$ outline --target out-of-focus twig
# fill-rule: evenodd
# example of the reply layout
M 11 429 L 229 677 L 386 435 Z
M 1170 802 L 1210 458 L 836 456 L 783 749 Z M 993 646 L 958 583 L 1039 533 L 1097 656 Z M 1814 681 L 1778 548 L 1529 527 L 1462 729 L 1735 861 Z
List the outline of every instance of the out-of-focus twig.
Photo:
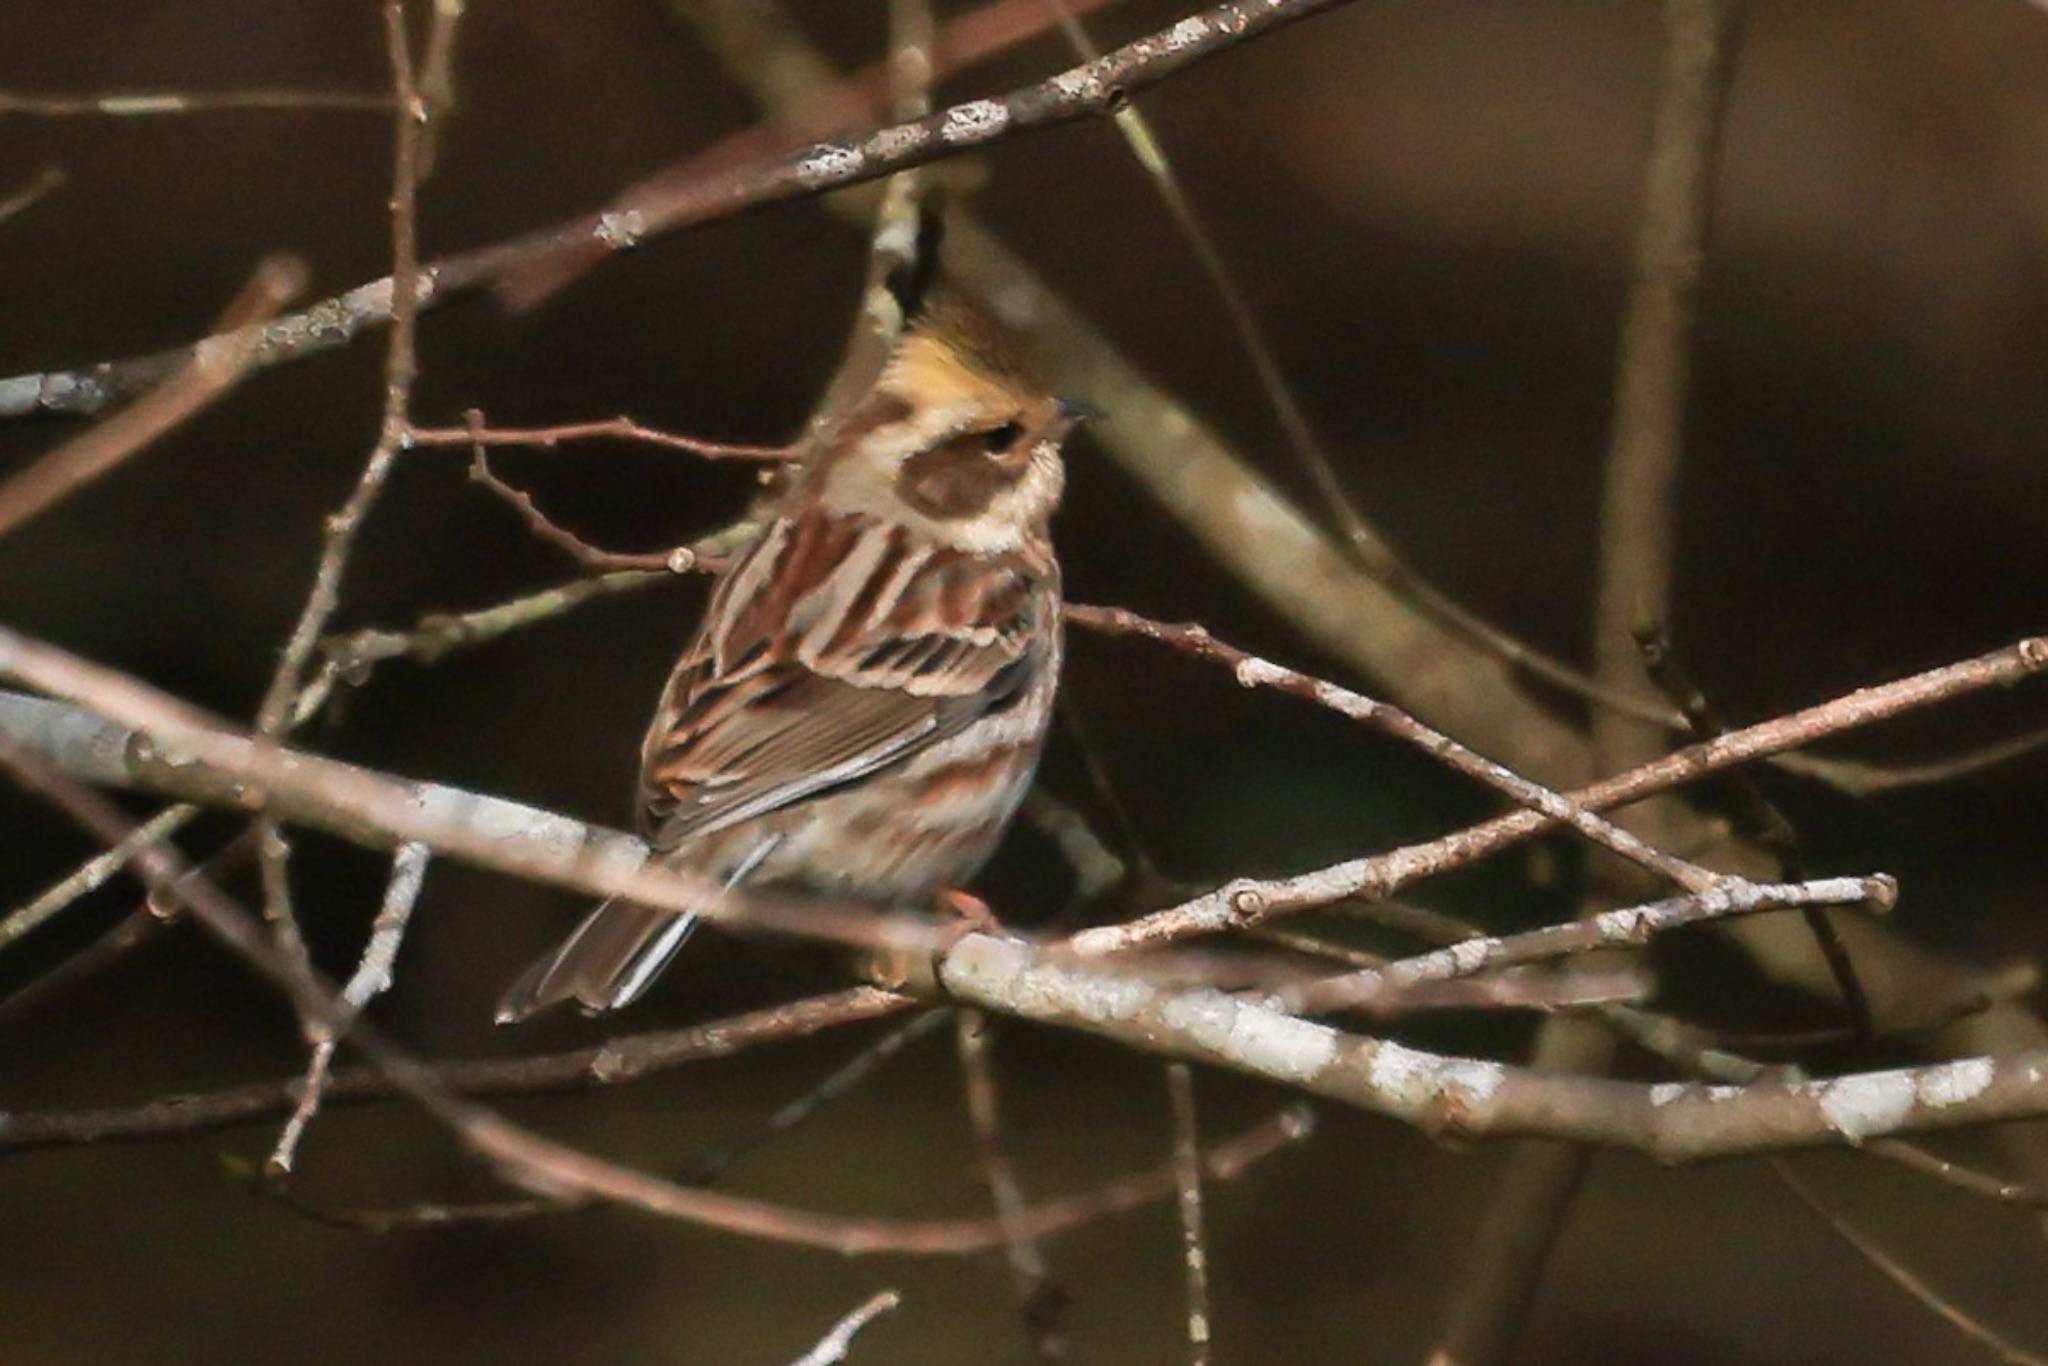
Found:
M 1186 1299 L 1186 1328 L 1189 1366 L 1208 1366 L 1212 1359 L 1212 1314 L 1210 1305 L 1208 1253 L 1204 1225 L 1196 1107 L 1191 1069 L 1184 1063 L 1169 1063 L 1166 1073 L 1173 1125 L 1173 1164 L 1176 1180 Z
M 1773 761 L 1776 768 L 1824 783 L 1851 796 L 1870 797 L 1895 791 L 1950 782 L 2034 753 L 2048 745 L 2048 727 L 2041 727 L 1943 759 L 1917 763 L 1885 764 L 1815 755 L 1785 755 Z
M 20 188 L 0 197 L 0 224 L 5 222 L 28 209 L 59 188 L 67 178 L 65 172 L 58 167 L 51 166 L 42 169 Z
M 1026 1336 L 1036 1360 L 1047 1363 L 1066 1360 L 1070 1345 L 1065 1321 L 1068 1296 L 1051 1276 L 1042 1248 L 1022 1223 L 1027 1203 L 1004 1137 L 1000 1102 L 991 1053 L 991 1022 L 980 1011 L 962 1010 L 956 1016 L 956 1039 L 966 1103 L 973 1133 L 978 1163 L 999 1223 L 1009 1232 L 1003 1248 L 1019 1301 Z
M 944 1024 L 950 1012 L 942 1008 L 922 1012 L 860 1049 L 854 1056 L 761 1121 L 728 1138 L 707 1152 L 688 1175 L 693 1184 L 708 1185 L 718 1183 L 739 1158 L 815 1116 L 824 1108 L 847 1095 L 908 1047 Z
M 302 111 L 381 112 L 391 109 L 391 97 L 383 93 L 280 88 L 181 92 L 161 91 L 106 92 L 88 95 L 44 95 L 0 90 L 0 116 L 65 117 L 93 116 L 130 117 L 261 110 Z
M 918 119 L 833 138 L 701 179 L 657 207 L 600 212 L 392 274 L 254 332 L 245 342 L 257 367 L 297 358 L 344 343 L 361 330 L 490 281 L 515 265 L 580 245 L 626 250 L 649 236 L 870 180 L 1000 140 L 1112 112 L 1130 95 L 1265 34 L 1341 5 L 1350 0 L 1228 0 L 1081 65 L 996 97 L 970 99 Z M 182 364 L 188 347 L 152 356 L 0 379 L 0 417 L 38 411 L 89 412 Z M 417 114 L 417 89 L 408 92 L 406 116 Z
M 1907 1295 L 1945 1321 L 1960 1334 L 2012 1366 L 2048 1366 L 2048 1356 L 2022 1348 L 1945 1297 L 1836 1211 L 1807 1184 L 1783 1158 L 1770 1158 L 1771 1169 L 1794 1196 L 1880 1274 Z
M 52 450 L 0 486 L 0 536 L 4 536 L 122 462 L 223 395 L 249 371 L 254 355 L 247 332 L 238 330 L 270 316 L 304 285 L 305 267 L 295 257 L 277 256 L 263 260 L 220 318 L 221 339 L 195 349 L 189 363 L 138 402 Z
M 480 410 L 470 409 L 465 412 L 465 425 L 458 428 L 408 427 L 406 443 L 414 447 L 447 446 L 512 446 L 553 448 L 563 443 L 593 440 L 614 440 L 645 443 L 677 450 L 704 458 L 773 461 L 794 458 L 795 446 L 761 446 L 709 441 L 647 427 L 628 416 L 534 428 L 495 427 L 488 424 Z
M 87 860 L 74 871 L 0 921 L 0 952 L 82 897 L 98 889 L 124 869 L 139 847 L 164 840 L 197 814 L 199 807 L 181 803 L 167 807 L 138 828 L 127 840 Z

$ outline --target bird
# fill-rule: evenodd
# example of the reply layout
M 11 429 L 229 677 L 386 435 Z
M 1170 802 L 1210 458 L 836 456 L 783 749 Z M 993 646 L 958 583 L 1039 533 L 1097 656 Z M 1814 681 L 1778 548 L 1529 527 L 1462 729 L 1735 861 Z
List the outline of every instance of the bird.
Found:
M 666 685 L 642 746 L 636 805 L 638 827 L 657 862 L 732 886 L 772 887 L 896 908 L 928 905 L 959 888 L 990 857 L 1033 777 L 1051 715 L 1062 661 L 1060 569 L 1048 531 L 1066 481 L 1061 445 L 1088 407 L 1053 397 L 1027 370 L 994 320 L 963 298 L 935 290 L 906 321 L 870 389 L 823 428 L 773 515 L 720 575 L 698 627 Z M 505 1024 L 567 1002 L 595 1015 L 639 1000 L 692 933 L 697 918 L 614 897 L 507 990 L 496 1015 Z

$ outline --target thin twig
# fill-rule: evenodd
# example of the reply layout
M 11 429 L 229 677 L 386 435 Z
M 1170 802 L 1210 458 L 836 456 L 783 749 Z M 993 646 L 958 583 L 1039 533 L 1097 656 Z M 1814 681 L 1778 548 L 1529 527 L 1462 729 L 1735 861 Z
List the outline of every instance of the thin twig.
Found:
M 997 1219 L 1006 1232 L 1004 1250 L 1020 1306 L 1026 1338 L 1037 1361 L 1065 1361 L 1070 1347 L 1066 1323 L 1067 1293 L 1051 1276 L 1043 1251 L 1022 1223 L 1028 1205 L 1005 1141 L 990 1045 L 992 1035 L 988 1018 L 979 1011 L 963 1010 L 956 1017 L 956 1038 L 964 1091 L 980 1171 L 988 1188 Z
M 552 449 L 561 444 L 594 440 L 612 440 L 644 443 L 682 451 L 702 458 L 778 461 L 796 458 L 795 446 L 763 446 L 709 441 L 651 428 L 627 416 L 533 428 L 494 427 L 487 424 L 480 409 L 465 410 L 463 428 L 408 428 L 407 443 L 414 447 L 447 446 L 514 446 Z
M 593 573 L 624 571 L 683 574 L 700 567 L 693 549 L 685 546 L 661 552 L 637 553 L 608 551 L 588 543 L 547 517 L 529 494 L 503 481 L 491 470 L 482 445 L 474 449 L 468 477 L 517 512 L 529 532 L 564 553 Z
M 0 538 L 114 468 L 227 392 L 248 372 L 254 356 L 249 333 L 235 330 L 272 316 L 284 302 L 304 287 L 305 266 L 293 256 L 273 256 L 260 263 L 220 318 L 224 340 L 196 348 L 189 363 L 138 402 L 52 450 L 0 486 Z
M 815 1346 L 794 1362 L 791 1366 L 835 1366 L 846 1361 L 854 1337 L 875 1319 L 895 1310 L 901 1303 L 901 1294 L 893 1288 L 879 1292 L 841 1318 Z
M 1210 1306 L 1207 1245 L 1205 1241 L 1196 1109 L 1191 1069 L 1185 1063 L 1169 1063 L 1166 1073 L 1173 1123 L 1172 1159 L 1177 1188 L 1177 1208 L 1181 1233 L 1187 1305 L 1186 1324 L 1190 1366 L 1208 1366 L 1212 1358 L 1212 1316 Z
M 198 814 L 199 807 L 182 803 L 168 807 L 137 828 L 127 840 L 87 860 L 74 871 L 0 921 L 0 952 L 81 898 L 93 892 L 124 870 L 139 846 L 163 841 Z
M 691 1184 L 710 1185 L 719 1182 L 739 1158 L 814 1117 L 818 1112 L 851 1092 L 902 1051 L 943 1025 L 951 1012 L 942 1008 L 923 1011 L 864 1047 L 820 1081 L 774 1111 L 765 1121 L 752 1125 L 717 1145 L 698 1162 L 689 1175 Z
M 603 1086 L 632 1083 L 701 1061 L 725 1058 L 759 1047 L 789 1041 L 911 1009 L 917 1002 L 871 988 L 856 988 L 679 1029 L 629 1035 L 569 1052 L 535 1056 L 430 1063 L 438 1080 L 451 1091 L 474 1096 L 576 1093 Z M 0 1147 L 32 1148 L 56 1144 L 141 1140 L 220 1129 L 290 1113 L 299 1091 L 298 1077 L 248 1084 L 211 1092 L 176 1095 L 139 1105 L 36 1115 L 16 1111 L 0 1129 Z M 401 1093 L 374 1070 L 358 1066 L 335 1070 L 326 1089 L 326 1107 L 388 1099 Z
M 2048 1366 L 2048 1357 L 2022 1348 L 1946 1298 L 1831 1207 L 1782 1158 L 1770 1158 L 1771 1169 L 1801 1203 L 1892 1284 L 1953 1327 L 1957 1332 L 2012 1366 Z

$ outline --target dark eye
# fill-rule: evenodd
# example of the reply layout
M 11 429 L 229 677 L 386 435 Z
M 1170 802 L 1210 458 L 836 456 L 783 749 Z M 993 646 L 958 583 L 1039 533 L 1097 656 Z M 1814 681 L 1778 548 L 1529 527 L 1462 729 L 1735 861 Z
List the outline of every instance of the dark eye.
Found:
M 1014 421 L 1009 421 L 982 433 L 982 439 L 990 455 L 1001 455 L 1009 451 L 1023 433 L 1020 424 Z

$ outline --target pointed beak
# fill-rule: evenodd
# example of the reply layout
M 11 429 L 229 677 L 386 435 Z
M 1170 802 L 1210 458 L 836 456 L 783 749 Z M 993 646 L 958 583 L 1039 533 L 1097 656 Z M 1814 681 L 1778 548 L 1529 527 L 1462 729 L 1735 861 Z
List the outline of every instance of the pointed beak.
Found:
M 1099 408 L 1085 402 L 1068 398 L 1056 398 L 1055 405 L 1058 416 L 1064 427 L 1068 429 L 1082 422 L 1098 422 L 1106 416 Z

